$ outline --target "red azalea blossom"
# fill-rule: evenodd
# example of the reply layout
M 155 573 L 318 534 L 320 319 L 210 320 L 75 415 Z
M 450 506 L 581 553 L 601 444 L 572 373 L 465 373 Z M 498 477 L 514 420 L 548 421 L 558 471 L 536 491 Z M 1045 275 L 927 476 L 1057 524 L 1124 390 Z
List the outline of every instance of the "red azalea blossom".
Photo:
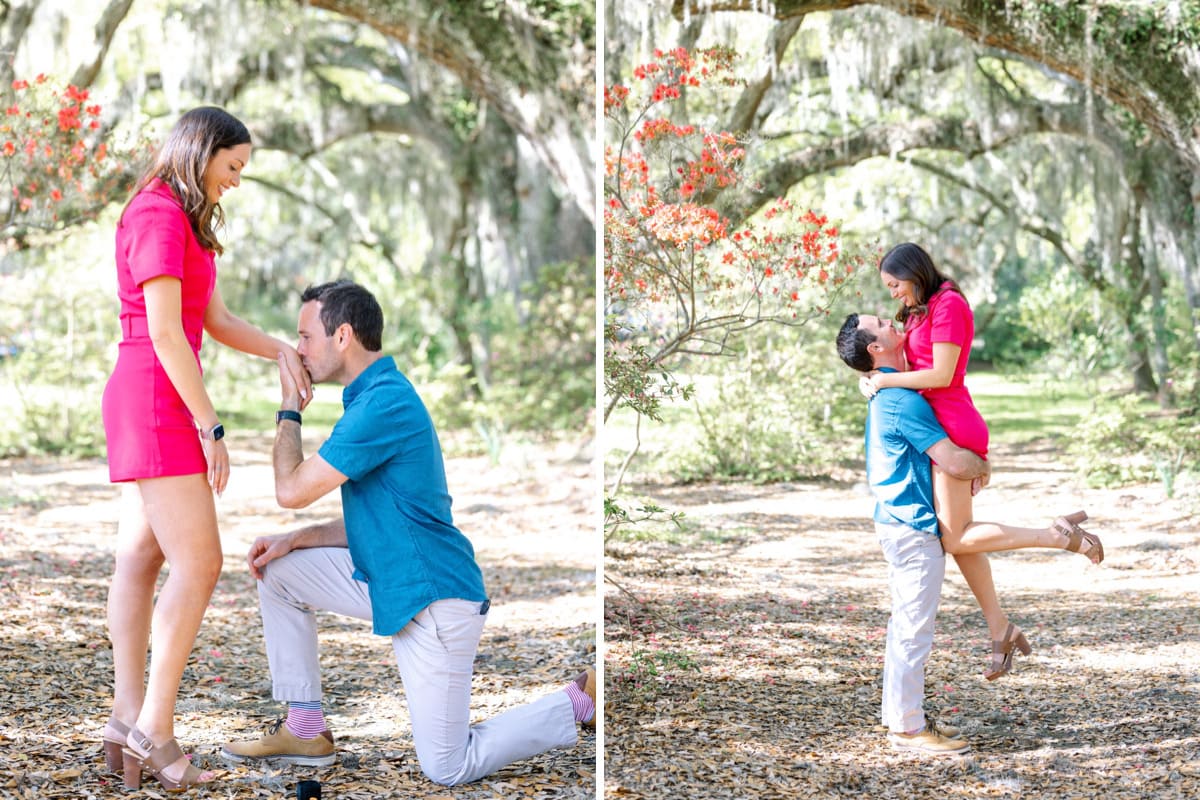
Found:
M 21 77 L 10 82 L 13 95 L 4 101 L 5 114 L 0 116 L 1 154 L 11 160 L 0 174 L 0 190 L 6 184 L 13 198 L 0 204 L 0 218 L 7 218 L 6 225 L 42 224 L 58 222 L 78 213 L 93 213 L 96 202 L 103 202 L 119 160 L 110 159 L 107 144 L 99 140 L 103 107 L 98 103 L 88 103 L 89 91 L 81 87 L 56 85 L 42 72 L 32 82 Z M 41 222 L 23 223 L 14 219 L 14 212 L 28 213 L 32 219 L 40 218 Z
M 830 281 L 831 264 L 841 259 L 838 227 L 813 210 L 798 211 L 787 198 L 778 198 L 735 227 L 713 205 L 724 189 L 742 185 L 747 167 L 746 143 L 732 132 L 707 128 L 695 121 L 682 122 L 677 115 L 684 93 L 733 82 L 733 51 L 721 48 L 690 52 L 680 49 L 655 51 L 654 61 L 634 68 L 632 88 L 615 85 L 605 87 L 605 110 L 610 139 L 604 153 L 604 281 L 608 297 L 651 317 L 690 319 L 744 312 L 751 297 L 765 318 L 796 320 L 801 301 L 815 303 L 843 278 Z M 638 389 L 629 396 L 646 398 L 646 392 Z M 669 321 L 666 330 L 651 334 L 669 337 Z

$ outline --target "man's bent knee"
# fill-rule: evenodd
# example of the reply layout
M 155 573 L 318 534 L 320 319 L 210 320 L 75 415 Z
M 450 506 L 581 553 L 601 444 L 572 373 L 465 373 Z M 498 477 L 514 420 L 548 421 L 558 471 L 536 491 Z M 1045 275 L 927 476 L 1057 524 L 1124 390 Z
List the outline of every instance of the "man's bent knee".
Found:
M 451 773 L 445 769 L 439 770 L 431 769 L 421 765 L 422 773 L 431 781 L 442 786 L 457 786 L 468 782 L 465 778 L 461 769 L 456 773 Z

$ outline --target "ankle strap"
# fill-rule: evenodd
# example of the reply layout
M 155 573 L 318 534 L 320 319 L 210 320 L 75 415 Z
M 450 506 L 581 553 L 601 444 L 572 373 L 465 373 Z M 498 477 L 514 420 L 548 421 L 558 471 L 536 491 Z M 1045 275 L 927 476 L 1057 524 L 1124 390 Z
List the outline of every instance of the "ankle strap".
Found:
M 131 729 L 130 735 L 134 743 L 145 752 L 143 761 L 151 770 L 159 771 L 183 757 L 183 753 L 176 740 L 173 738 L 158 746 L 154 745 L 151 739 L 135 727 Z

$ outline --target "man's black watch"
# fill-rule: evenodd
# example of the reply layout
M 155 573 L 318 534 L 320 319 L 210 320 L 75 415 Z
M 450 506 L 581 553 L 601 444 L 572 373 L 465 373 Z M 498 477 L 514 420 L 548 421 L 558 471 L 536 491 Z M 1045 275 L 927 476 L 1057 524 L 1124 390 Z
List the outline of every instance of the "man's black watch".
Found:
M 223 425 L 219 422 L 207 431 L 201 430 L 201 437 L 214 442 L 220 440 L 224 437 L 225 433 Z
M 290 410 L 278 410 L 276 413 L 276 425 L 285 420 L 295 421 L 298 424 L 302 424 L 302 417 L 299 412 Z

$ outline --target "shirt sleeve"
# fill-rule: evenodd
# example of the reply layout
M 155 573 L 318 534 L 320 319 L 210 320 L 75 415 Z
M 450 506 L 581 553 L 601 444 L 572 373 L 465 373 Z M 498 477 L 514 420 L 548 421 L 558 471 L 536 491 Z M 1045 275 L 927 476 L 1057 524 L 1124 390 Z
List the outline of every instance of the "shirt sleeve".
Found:
M 924 452 L 948 436 L 944 429 L 938 421 L 930 405 L 917 391 L 903 390 L 904 395 L 897 404 L 898 423 L 897 427 L 901 436 L 905 439 L 919 452 Z
M 965 351 L 969 350 L 973 333 L 972 313 L 964 298 L 958 293 L 949 289 L 940 291 L 938 301 L 931 307 L 931 343 L 953 343 Z
M 134 283 L 140 286 L 153 277 L 169 276 L 183 280 L 188 230 L 187 216 L 179 208 L 154 197 L 136 200 L 127 211 L 122 224 L 128 227 L 127 261 Z
M 399 442 L 395 434 L 398 427 L 387 415 L 372 409 L 370 402 L 360 402 L 351 405 L 335 425 L 329 437 L 319 448 L 319 453 L 324 460 L 352 481 L 358 481 L 395 455 Z

